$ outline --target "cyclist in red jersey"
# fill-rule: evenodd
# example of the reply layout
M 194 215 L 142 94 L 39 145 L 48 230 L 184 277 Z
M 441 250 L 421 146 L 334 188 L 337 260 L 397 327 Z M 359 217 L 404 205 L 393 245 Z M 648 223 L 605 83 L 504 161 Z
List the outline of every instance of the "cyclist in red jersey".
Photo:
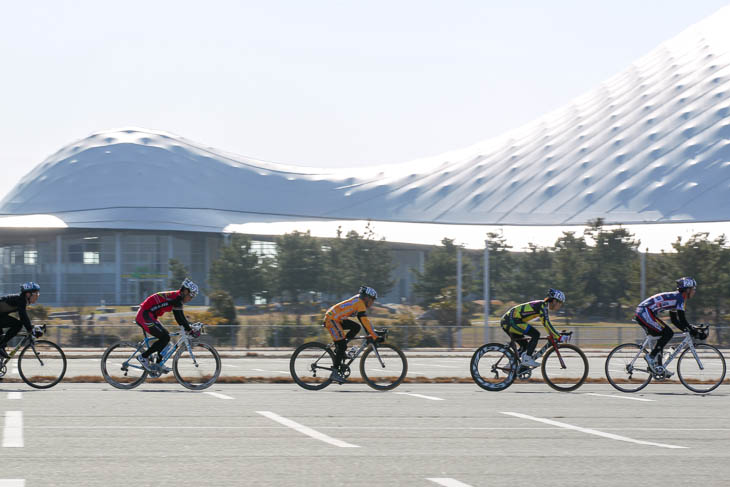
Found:
M 161 368 L 156 364 L 152 364 L 149 359 L 152 354 L 158 352 L 158 362 L 162 351 L 170 341 L 170 335 L 158 319 L 162 315 L 167 312 L 172 311 L 177 323 L 185 329 L 186 333 L 190 334 L 194 333 L 183 312 L 183 305 L 193 299 L 199 292 L 198 286 L 190 279 L 186 277 L 178 291 L 165 291 L 154 294 L 145 299 L 141 304 L 135 319 L 136 323 L 147 332 L 158 339 L 144 352 L 138 356 L 138 361 L 149 371 Z M 170 370 L 163 370 L 164 373 Z

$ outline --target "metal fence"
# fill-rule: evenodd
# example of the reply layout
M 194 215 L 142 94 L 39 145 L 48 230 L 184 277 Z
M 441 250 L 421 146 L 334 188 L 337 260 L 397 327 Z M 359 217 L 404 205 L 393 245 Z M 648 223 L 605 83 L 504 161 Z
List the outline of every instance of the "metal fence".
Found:
M 330 341 L 329 335 L 324 328 L 315 324 L 299 325 L 250 325 L 235 326 L 220 325 L 207 327 L 205 339 L 219 347 L 244 349 L 263 348 L 293 348 L 306 341 Z M 497 325 L 460 327 L 432 325 L 389 326 L 389 341 L 406 348 L 474 349 L 487 342 L 507 342 L 507 337 Z M 135 324 L 80 324 L 48 324 L 47 337 L 63 346 L 72 347 L 105 347 L 118 340 L 139 340 L 142 335 L 141 329 Z M 586 348 L 610 348 L 620 343 L 641 341 L 645 337 L 643 330 L 638 326 L 577 325 L 559 328 L 573 331 L 572 342 Z M 711 326 L 707 343 L 723 347 L 730 347 L 730 325 Z M 178 326 L 167 324 L 168 331 L 176 331 Z

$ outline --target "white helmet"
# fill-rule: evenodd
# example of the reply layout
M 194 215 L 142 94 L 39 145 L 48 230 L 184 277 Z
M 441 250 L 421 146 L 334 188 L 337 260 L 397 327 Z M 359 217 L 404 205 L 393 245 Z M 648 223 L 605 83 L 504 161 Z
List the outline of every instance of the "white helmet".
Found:
M 682 290 L 688 288 L 694 288 L 698 287 L 696 282 L 693 278 L 689 277 L 682 277 L 676 281 L 677 289 L 678 290 Z
M 368 296 L 369 297 L 373 298 L 374 300 L 377 299 L 377 292 L 372 288 L 368 286 L 364 285 L 362 285 L 359 289 L 358 294 L 362 297 Z
M 199 292 L 199 288 L 191 279 L 187 278 L 185 278 L 181 285 L 181 289 L 184 288 L 188 289 L 192 298 L 195 298 Z
M 560 290 L 552 288 L 548 290 L 547 297 L 552 299 L 556 299 L 558 301 L 562 303 L 564 303 L 566 298 L 564 293 Z

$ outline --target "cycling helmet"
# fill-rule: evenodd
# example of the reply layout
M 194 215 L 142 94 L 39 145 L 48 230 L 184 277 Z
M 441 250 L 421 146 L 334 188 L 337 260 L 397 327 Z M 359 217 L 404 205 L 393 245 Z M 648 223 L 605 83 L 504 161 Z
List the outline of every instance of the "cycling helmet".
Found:
M 677 290 L 681 291 L 687 288 L 694 288 L 698 287 L 696 282 L 693 278 L 689 277 L 683 277 L 677 280 L 676 279 Z
M 364 285 L 359 288 L 358 294 L 362 297 L 366 297 L 366 296 L 370 297 L 375 300 L 376 298 L 377 300 L 377 292 L 372 288 L 368 286 Z
M 563 303 L 565 302 L 565 294 L 561 291 L 556 289 L 550 288 L 547 293 L 547 298 L 551 299 L 555 299 L 560 302 Z
M 21 293 L 28 292 L 39 292 L 40 288 L 40 286 L 36 283 L 31 281 L 21 284 L 20 291 Z
M 181 289 L 184 288 L 188 289 L 192 298 L 195 298 L 199 292 L 199 288 L 191 279 L 187 278 L 182 282 L 181 287 Z

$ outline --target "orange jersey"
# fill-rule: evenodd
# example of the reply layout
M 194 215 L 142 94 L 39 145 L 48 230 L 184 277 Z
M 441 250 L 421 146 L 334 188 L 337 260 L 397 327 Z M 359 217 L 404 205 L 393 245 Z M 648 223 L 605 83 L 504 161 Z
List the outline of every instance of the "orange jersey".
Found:
M 367 316 L 365 303 L 360 298 L 358 294 L 346 300 L 341 302 L 329 308 L 325 315 L 324 321 L 334 321 L 339 325 L 345 318 L 356 317 L 364 327 L 368 334 L 373 338 L 377 337 Z

